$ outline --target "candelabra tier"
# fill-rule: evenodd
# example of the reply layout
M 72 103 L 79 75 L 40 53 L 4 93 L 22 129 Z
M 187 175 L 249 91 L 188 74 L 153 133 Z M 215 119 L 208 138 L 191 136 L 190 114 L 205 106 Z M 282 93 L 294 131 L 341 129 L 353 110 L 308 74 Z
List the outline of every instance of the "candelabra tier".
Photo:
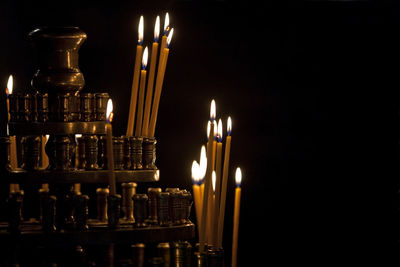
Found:
M 20 169 L 13 171 L 7 171 L 5 180 L 10 183 L 27 184 L 41 184 L 45 183 L 56 184 L 81 183 L 89 183 L 108 184 L 108 170 L 93 170 L 89 171 L 83 170 L 59 171 L 53 170 L 25 171 L 25 170 Z M 158 168 L 157 170 L 115 170 L 116 183 L 139 182 L 154 182 L 159 181 L 160 175 Z
M 92 229 L 89 223 L 89 230 L 84 231 L 64 230 L 57 232 L 44 232 L 39 224 L 21 224 L 21 231 L 19 234 L 19 241 L 25 244 L 30 244 L 35 247 L 39 245 L 58 245 L 62 244 L 62 246 L 78 244 L 84 245 L 89 244 L 108 244 L 112 243 L 119 244 L 131 244 L 137 242 L 165 242 L 191 239 L 195 237 L 195 226 L 191 223 L 186 224 L 166 227 L 158 226 L 150 226 L 142 228 L 137 228 L 128 224 L 119 226 L 118 228 L 111 231 L 105 226 L 102 228 L 97 226 Z M 0 231 L 0 237 L 5 244 L 15 239 L 15 236 L 6 230 L 7 226 L 5 223 Z
M 106 134 L 106 121 L 82 122 L 77 122 L 30 122 L 26 123 L 18 122 L 13 122 L 9 123 L 10 135 L 40 135 L 53 134 L 58 135 L 81 134 Z

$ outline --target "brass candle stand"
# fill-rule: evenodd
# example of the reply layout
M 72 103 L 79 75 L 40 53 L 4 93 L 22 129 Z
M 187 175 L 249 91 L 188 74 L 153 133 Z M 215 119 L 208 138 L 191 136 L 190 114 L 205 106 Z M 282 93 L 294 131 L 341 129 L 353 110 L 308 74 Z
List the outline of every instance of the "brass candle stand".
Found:
M 81 92 L 86 83 L 78 65 L 78 52 L 87 35 L 77 27 L 41 28 L 33 31 L 28 35 L 37 53 L 37 69 L 32 80 L 33 93 L 15 93 L 10 95 L 10 113 L 9 132 L 21 142 L 18 150 L 20 161 L 17 168 L 12 169 L 10 165 L 10 137 L 0 137 L 0 170 L 5 184 L 19 184 L 21 188 L 43 185 L 41 189 L 36 191 L 40 202 L 37 219 L 24 220 L 21 214 L 24 208 L 23 201 L 30 201 L 21 189 L 10 193 L 7 205 L 7 222 L 0 222 L 0 238 L 4 244 L 19 244 L 10 248 L 12 255 L 16 254 L 15 247 L 41 247 L 48 248 L 53 246 L 72 247 L 75 254 L 82 258 L 86 253 L 86 246 L 91 247 L 106 248 L 108 259 L 114 259 L 114 245 L 130 245 L 138 243 L 153 243 L 170 242 L 193 239 L 195 235 L 195 226 L 189 219 L 192 202 L 190 193 L 178 189 L 173 195 L 167 192 L 166 198 L 161 189 L 149 190 L 151 213 L 147 212 L 147 194 L 137 195 L 131 189 L 142 182 L 157 182 L 159 178 L 159 171 L 156 165 L 156 138 L 113 136 L 113 146 L 116 184 L 124 184 L 122 195 L 110 195 L 107 188 L 108 182 L 107 158 L 106 147 L 103 143 L 106 137 L 106 107 L 109 96 L 107 92 L 93 93 Z M 84 194 L 75 188 L 74 184 L 91 185 L 96 185 L 98 189 L 93 197 Z M 92 201 L 97 202 L 97 216 L 92 219 L 90 210 Z M 43 135 L 49 135 L 44 151 L 40 148 Z M 44 153 L 48 156 L 49 166 L 43 166 Z M 180 249 L 175 256 L 181 261 Z M 171 207 L 168 201 L 174 201 Z M 76 138 L 77 133 L 83 136 Z M 10 265 L 18 263 L 10 261 Z

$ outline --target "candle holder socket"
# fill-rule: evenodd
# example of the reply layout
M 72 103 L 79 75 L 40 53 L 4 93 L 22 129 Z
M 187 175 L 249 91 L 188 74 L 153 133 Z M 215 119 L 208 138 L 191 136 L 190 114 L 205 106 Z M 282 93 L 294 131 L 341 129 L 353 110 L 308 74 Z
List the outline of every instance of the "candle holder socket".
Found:
M 44 94 L 38 93 L 36 97 L 37 103 L 38 121 L 41 122 L 47 122 L 49 119 L 49 110 L 48 99 L 48 95 L 49 94 L 45 93 Z
M 27 137 L 23 137 L 21 141 L 22 145 L 22 163 L 21 168 L 27 170 L 31 171 L 34 170 L 39 170 L 40 166 L 40 160 L 41 138 L 38 136 L 25 136 Z
M 22 190 L 18 191 L 11 192 L 10 196 L 8 199 L 8 229 L 10 233 L 20 233 L 20 229 L 21 221 L 23 220 L 22 215 L 23 200 L 24 196 L 24 192 L 25 191 Z
M 189 266 L 191 265 L 191 261 L 192 247 L 190 243 L 186 241 L 182 242 L 178 242 L 172 242 L 171 245 L 171 260 L 172 266 Z
M 106 121 L 106 115 L 107 103 L 109 99 L 109 94 L 107 93 L 97 93 L 94 95 L 95 103 L 95 120 L 98 121 Z
M 158 211 L 158 195 L 162 192 L 161 188 L 148 188 L 148 193 L 147 191 L 148 197 L 149 215 L 147 221 L 148 223 L 153 225 L 158 224 L 158 215 L 157 217 Z
M 43 231 L 48 232 L 52 232 L 56 231 L 56 197 L 48 194 L 48 192 L 44 191 L 41 195 L 41 206 L 42 214 L 41 223 Z
M 55 164 L 55 170 L 69 170 L 71 165 L 70 151 L 71 141 L 69 137 L 67 136 L 55 136 L 55 148 L 54 152 Z M 50 154 L 48 154 L 49 156 L 49 162 L 50 160 Z
M 17 122 L 20 120 L 19 115 L 19 99 L 20 95 L 17 93 L 13 93 L 8 96 L 9 100 L 10 110 L 10 121 L 13 122 Z
M 76 138 L 77 142 L 78 148 L 76 155 L 74 156 L 77 157 L 76 166 L 74 166 L 78 169 L 84 169 L 86 168 L 85 149 L 85 141 L 84 136 L 83 136 Z M 97 154 L 96 157 L 97 159 Z
M 123 136 L 123 169 L 129 170 L 130 168 L 131 170 L 131 148 L 129 138 L 128 136 Z
M 157 142 L 155 138 L 144 138 L 143 141 L 143 165 L 144 169 L 157 169 L 156 164 L 155 166 L 156 156 L 156 144 Z
M 75 224 L 75 228 L 79 230 L 86 230 L 89 228 L 87 224 L 88 216 L 88 203 L 89 199 L 88 195 L 76 194 L 73 199 L 74 203 L 74 210 Z
M 160 192 L 158 195 L 158 217 L 158 222 L 160 226 L 168 226 L 170 221 L 169 218 L 169 203 L 170 193 L 168 192 Z
M 37 122 L 38 120 L 38 102 L 37 98 L 38 94 L 37 92 L 31 95 L 31 108 L 30 121 L 33 122 Z
M 96 192 L 97 196 L 97 219 L 102 222 L 106 222 L 108 219 L 108 214 L 107 216 L 108 210 L 108 205 L 109 189 L 107 188 L 97 188 Z
M 79 121 L 80 119 L 80 96 L 79 92 L 77 92 L 75 93 L 70 95 L 69 102 L 70 111 L 70 115 L 71 121 Z
M 113 149 L 114 165 L 114 169 L 117 170 L 123 169 L 124 164 L 123 143 L 123 138 L 121 137 L 113 137 Z M 104 169 L 108 169 L 107 144 L 107 136 L 102 136 L 100 137 L 101 147 L 101 168 Z
M 19 95 L 18 99 L 19 103 L 18 105 L 19 111 L 19 121 L 24 122 L 28 122 L 30 121 L 31 111 L 31 95 L 29 93 L 25 94 Z
M 157 245 L 158 255 L 162 258 L 164 262 L 164 266 L 170 266 L 171 258 L 170 246 L 169 242 L 162 242 L 164 243 L 160 243 Z
M 124 163 L 124 159 L 123 146 L 124 142 L 123 137 L 113 137 L 113 142 L 114 164 L 114 168 L 115 170 L 119 170 L 123 169 Z
M 122 190 L 122 210 L 124 217 L 124 219 L 130 222 L 134 222 L 134 210 L 133 197 L 136 193 L 136 190 L 137 184 L 133 182 L 129 182 L 131 183 L 123 183 L 121 184 Z
M 142 165 L 143 156 L 143 152 L 142 148 L 143 142 L 143 138 L 139 137 L 129 137 L 130 146 L 131 148 L 130 152 L 131 164 L 131 169 L 136 170 L 143 169 L 143 163 Z
M 108 215 L 108 226 L 110 229 L 114 229 L 118 226 L 119 222 L 120 215 L 121 199 L 121 195 L 117 194 L 113 195 L 109 195 L 108 198 L 107 217 Z
M 135 226 L 138 227 L 146 227 L 147 225 L 146 223 L 148 206 L 148 196 L 145 194 L 135 194 L 133 197 L 134 208 L 134 212 Z
M 0 137 L 0 152 L 1 150 L 0 157 L 0 170 L 5 170 L 10 171 L 11 169 L 11 156 L 10 151 L 11 141 L 9 136 L 6 137 L 2 136 L 4 137 Z
M 183 224 L 187 223 L 191 223 L 190 219 L 191 210 L 193 203 L 193 198 L 191 194 L 191 193 L 186 190 L 183 190 L 182 197 L 183 198 L 182 201 L 183 205 L 182 206 L 183 210 L 182 213 L 183 217 L 182 218 L 182 222 Z
M 80 117 L 81 121 L 88 122 L 93 121 L 94 113 L 94 95 L 91 93 L 81 93 L 80 96 Z
M 215 267 L 224 267 L 224 251 L 222 248 L 218 249 L 212 248 L 208 250 L 207 255 L 207 261 L 208 265 L 206 266 Z
M 85 165 L 85 169 L 88 170 L 94 170 L 98 169 L 98 163 L 97 165 L 98 156 L 98 137 L 95 135 L 83 135 L 84 143 L 84 153 L 85 161 L 84 159 Z
M 133 266 L 142 267 L 144 266 L 145 252 L 145 244 L 141 243 L 131 244 L 132 258 L 132 260 Z

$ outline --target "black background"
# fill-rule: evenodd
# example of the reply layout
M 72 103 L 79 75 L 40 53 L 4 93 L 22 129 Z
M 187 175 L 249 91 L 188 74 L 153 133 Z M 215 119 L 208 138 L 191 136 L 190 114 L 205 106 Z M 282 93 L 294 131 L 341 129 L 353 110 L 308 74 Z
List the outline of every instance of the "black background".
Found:
M 217 116 L 225 122 L 228 115 L 233 119 L 230 186 L 224 247 L 229 257 L 231 245 L 234 169 L 239 165 L 243 171 L 239 248 L 239 265 L 284 265 L 289 262 L 325 265 L 329 263 L 354 263 L 377 256 L 376 249 L 384 247 L 389 253 L 396 243 L 397 231 L 391 231 L 397 206 L 393 198 L 397 188 L 398 98 L 399 45 L 395 37 L 399 34 L 399 7 L 389 2 L 347 1 L 265 1 L 262 5 L 244 1 L 115 1 L 93 2 L 65 1 L 2 1 L 0 21 L 0 82 L 5 86 L 10 72 L 15 76 L 15 91 L 27 90 L 34 71 L 31 48 L 25 36 L 37 26 L 79 26 L 89 37 L 80 50 L 80 67 L 86 79 L 85 91 L 109 92 L 114 101 L 115 112 L 114 135 L 125 134 L 139 17 L 144 14 L 145 30 L 144 44 L 151 46 L 155 17 L 160 14 L 162 23 L 167 10 L 174 32 L 160 106 L 156 135 L 158 142 L 157 160 L 161 173 L 160 185 L 191 189 L 190 171 L 192 160 L 198 159 L 201 145 L 205 143 L 205 134 L 211 98 L 217 101 Z

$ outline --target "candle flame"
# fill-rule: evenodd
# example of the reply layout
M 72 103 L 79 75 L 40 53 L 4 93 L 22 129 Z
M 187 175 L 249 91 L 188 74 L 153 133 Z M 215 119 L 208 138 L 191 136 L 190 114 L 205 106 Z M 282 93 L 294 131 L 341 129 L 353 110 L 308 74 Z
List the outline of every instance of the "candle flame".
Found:
M 174 30 L 173 28 L 172 28 L 169 33 L 167 39 L 166 46 L 169 47 L 170 43 L 171 42 Z
M 216 104 L 214 98 L 211 102 L 210 113 L 210 120 L 213 121 L 215 120 L 216 116 Z
M 6 93 L 7 95 L 12 94 L 13 88 L 13 77 L 14 76 L 10 75 L 7 83 Z
M 144 24 L 144 22 L 143 15 L 142 17 L 141 15 L 138 28 L 138 41 L 139 45 L 142 45 L 143 41 Z
M 231 135 L 232 127 L 232 123 L 230 115 L 227 120 L 227 134 L 230 135 Z
M 46 140 L 45 143 L 46 145 L 49 139 L 50 135 L 45 135 Z
M 222 121 L 223 120 L 219 119 L 218 124 L 218 129 L 217 134 L 218 142 L 222 142 L 223 135 L 223 131 L 222 128 L 223 128 Z
M 213 191 L 215 194 L 216 180 L 216 173 L 214 170 L 212 173 L 212 183 Z
M 146 45 L 144 52 L 143 51 L 142 64 L 142 69 L 146 69 L 148 61 L 148 48 Z
M 165 16 L 164 27 L 164 36 L 167 32 L 169 27 L 169 16 L 168 11 Z
M 194 160 L 192 164 L 191 172 L 192 176 L 192 180 L 194 184 L 198 184 L 200 179 L 199 174 L 200 169 L 200 165 L 198 164 L 196 160 Z
M 242 179 L 242 173 L 240 168 L 239 166 L 236 170 L 235 177 L 236 186 L 239 187 L 240 187 Z
M 113 104 L 111 99 L 109 99 L 107 103 L 106 116 L 108 124 L 109 123 L 111 123 L 113 118 Z
M 201 180 L 205 177 L 207 166 L 207 164 L 206 149 L 204 145 L 201 148 L 200 160 L 199 171 L 199 177 Z
M 155 24 L 154 33 L 154 42 L 158 42 L 159 38 L 160 26 L 160 18 L 161 17 L 157 16 Z

